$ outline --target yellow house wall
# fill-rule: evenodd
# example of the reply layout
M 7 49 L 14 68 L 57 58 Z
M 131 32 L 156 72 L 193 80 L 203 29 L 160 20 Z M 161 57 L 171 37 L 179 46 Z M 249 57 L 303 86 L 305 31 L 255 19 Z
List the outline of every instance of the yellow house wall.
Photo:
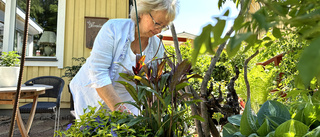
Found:
M 72 66 L 73 64 L 77 64 L 77 62 L 72 61 L 72 57 L 83 57 L 87 58 L 90 54 L 91 50 L 85 47 L 85 16 L 94 17 L 106 17 L 110 19 L 117 18 L 128 18 L 129 14 L 129 0 L 66 0 L 66 16 L 65 29 L 64 52 L 64 66 Z M 40 76 L 48 76 L 46 75 L 62 77 L 64 74 L 64 70 L 56 67 L 24 67 L 24 73 L 22 83 L 29 79 Z M 68 78 L 64 78 L 65 84 L 61 99 L 61 108 L 69 108 L 70 100 L 70 94 L 67 87 L 69 83 Z M 22 105 L 29 102 L 32 102 L 32 100 L 25 99 L 21 99 L 19 104 Z M 12 105 L 1 105 L 0 109 L 12 109 Z M 48 98 L 47 98 L 42 100 L 53 100 Z

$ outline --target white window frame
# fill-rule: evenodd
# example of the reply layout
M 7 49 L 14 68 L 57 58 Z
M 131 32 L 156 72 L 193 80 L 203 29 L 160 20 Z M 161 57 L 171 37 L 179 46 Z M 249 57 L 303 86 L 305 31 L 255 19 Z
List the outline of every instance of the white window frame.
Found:
M 55 66 L 59 68 L 63 68 L 63 64 L 64 46 L 65 23 L 66 7 L 66 0 L 58 0 L 58 15 L 57 20 L 56 51 L 56 57 L 26 57 L 28 58 L 45 60 L 43 61 L 28 61 L 26 58 L 25 65 L 26 66 Z M 3 42 L 3 51 L 6 52 L 11 51 L 13 50 L 14 40 L 15 25 L 11 25 L 11 24 L 15 24 L 16 14 L 16 8 L 15 4 L 17 0 L 3 0 L 6 4 L 5 13 L 4 29 Z M 56 59 L 56 61 L 45 61 L 46 59 L 53 60 L 51 59 Z

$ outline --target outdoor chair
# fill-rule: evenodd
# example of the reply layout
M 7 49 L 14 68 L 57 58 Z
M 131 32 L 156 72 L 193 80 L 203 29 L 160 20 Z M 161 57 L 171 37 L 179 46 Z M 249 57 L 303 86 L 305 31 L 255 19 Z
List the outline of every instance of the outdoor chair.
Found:
M 60 103 L 61 95 L 65 83 L 63 79 L 59 77 L 53 76 L 40 76 L 42 77 L 38 77 L 31 79 L 24 83 L 24 84 L 28 85 L 29 84 L 39 84 L 50 85 L 54 87 L 51 89 L 46 90 L 45 94 L 43 94 L 39 95 L 39 99 L 42 98 L 56 98 L 56 100 L 55 102 L 43 101 L 38 101 L 36 108 L 36 112 L 34 113 L 48 113 L 55 114 L 55 120 L 54 131 L 55 131 L 59 130 L 59 126 L 60 108 Z M 20 113 L 30 113 L 32 107 L 32 103 L 29 103 L 20 107 Z

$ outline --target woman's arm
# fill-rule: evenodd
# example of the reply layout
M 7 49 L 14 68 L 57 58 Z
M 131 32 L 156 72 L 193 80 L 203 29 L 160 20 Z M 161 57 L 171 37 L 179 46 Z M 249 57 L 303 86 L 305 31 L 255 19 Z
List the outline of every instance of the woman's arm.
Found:
M 103 100 L 106 104 L 111 110 L 112 111 L 118 111 L 123 112 L 125 111 L 131 114 L 131 111 L 123 104 L 117 105 L 116 107 L 116 104 L 122 102 L 120 98 L 113 88 L 112 84 L 110 84 L 105 86 L 104 86 L 100 88 L 96 88 L 96 90 L 98 94 Z
M 117 93 L 115 91 L 112 85 L 113 84 L 109 84 L 109 85 L 104 86 L 100 88 L 96 88 L 96 90 L 98 94 L 103 100 L 106 104 L 111 110 L 112 111 L 116 110 L 117 107 L 115 106 L 116 104 L 121 102 L 121 100 Z

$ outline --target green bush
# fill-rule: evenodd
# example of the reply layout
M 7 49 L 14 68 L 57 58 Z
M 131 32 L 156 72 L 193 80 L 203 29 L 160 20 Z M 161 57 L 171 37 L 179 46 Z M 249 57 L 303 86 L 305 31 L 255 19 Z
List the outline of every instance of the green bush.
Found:
M 11 51 L 7 52 L 2 52 L 2 56 L 0 56 L 0 61 L 1 59 L 0 66 L 13 67 L 19 65 L 20 65 L 20 59 L 18 58 L 19 56 L 16 51 Z
M 310 123 L 305 121 L 315 121 L 314 118 L 310 117 L 311 114 L 319 116 L 319 104 L 313 107 L 304 108 L 298 112 L 291 115 L 287 107 L 281 103 L 276 101 L 266 101 L 261 107 L 257 114 L 252 113 L 251 104 L 249 99 L 246 105 L 245 109 L 242 115 L 236 115 L 228 118 L 229 123 L 223 127 L 223 137 L 244 136 L 249 136 L 253 137 L 256 136 L 279 137 L 287 136 L 298 137 L 306 136 L 311 137 L 316 137 L 320 135 L 320 125 L 318 122 L 315 126 L 315 128 L 310 127 Z M 313 103 L 319 103 L 318 101 Z M 302 115 L 306 113 L 308 115 Z
M 116 111 L 110 112 L 106 112 L 106 110 L 101 109 L 96 112 L 95 113 L 96 107 L 92 107 L 88 106 L 89 111 L 88 112 L 81 116 L 79 120 L 75 120 L 73 124 L 71 123 L 69 124 L 65 130 L 61 130 L 57 132 L 57 136 L 76 137 L 97 136 L 97 137 L 118 136 L 134 136 L 143 137 L 147 136 L 151 133 L 151 129 L 147 129 L 147 125 L 138 122 L 133 124 L 130 120 L 135 118 L 134 117 L 134 116 L 129 114 L 125 112 L 120 112 Z

